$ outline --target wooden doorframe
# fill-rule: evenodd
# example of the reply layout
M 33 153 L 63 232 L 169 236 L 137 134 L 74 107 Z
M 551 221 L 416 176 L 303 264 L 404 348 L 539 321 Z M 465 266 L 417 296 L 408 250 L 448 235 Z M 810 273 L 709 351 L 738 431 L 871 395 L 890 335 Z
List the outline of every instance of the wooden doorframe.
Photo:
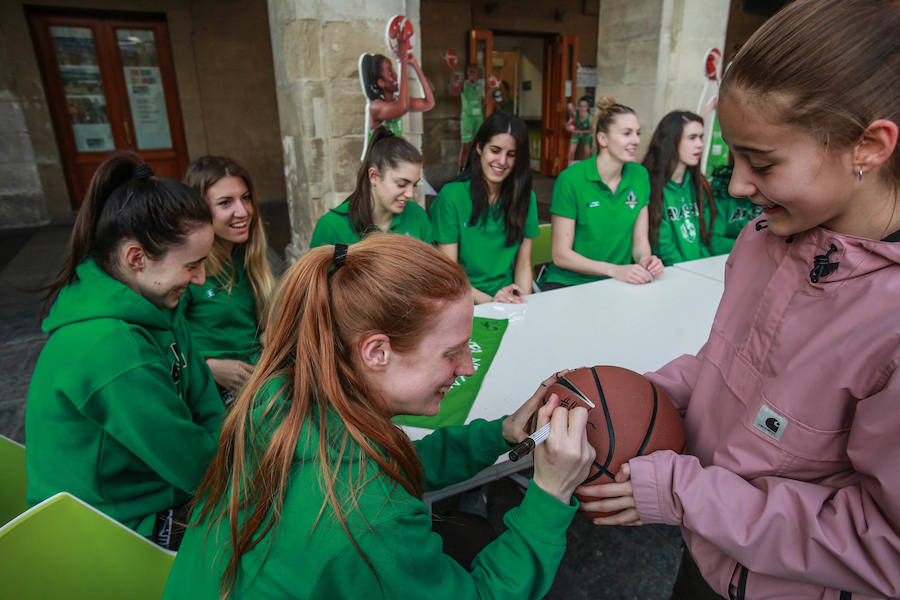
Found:
M 52 124 L 59 151 L 72 208 L 76 211 L 81 205 L 87 185 L 96 168 L 111 152 L 78 152 L 56 53 L 50 34 L 50 26 L 90 28 L 92 32 L 114 148 L 139 152 L 141 157 L 160 174 L 180 179 L 189 161 L 171 47 L 165 14 L 157 13 L 87 10 L 26 6 L 25 10 Z M 128 98 L 124 73 L 115 32 L 119 28 L 153 30 L 157 59 L 163 88 L 172 148 L 159 150 L 138 150 L 134 123 Z M 174 162 L 174 169 L 159 166 Z
M 577 83 L 578 38 L 574 36 L 558 35 L 546 40 L 544 48 L 544 86 L 542 92 L 542 117 L 541 174 L 555 176 L 567 167 L 568 147 L 570 141 L 565 128 L 565 124 L 567 120 L 566 107 L 567 102 L 575 102 L 575 92 Z M 569 95 L 566 97 L 565 88 L 567 79 L 571 82 Z

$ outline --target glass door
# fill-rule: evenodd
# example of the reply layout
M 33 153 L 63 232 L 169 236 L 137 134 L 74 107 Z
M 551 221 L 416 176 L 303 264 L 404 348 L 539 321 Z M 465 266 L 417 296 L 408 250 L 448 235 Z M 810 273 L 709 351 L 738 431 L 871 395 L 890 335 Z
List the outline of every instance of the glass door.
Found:
M 160 175 L 180 179 L 188 161 L 165 17 L 122 18 L 121 14 L 105 16 L 94 12 L 82 15 L 76 12 L 30 8 L 28 17 L 73 207 L 79 208 L 91 177 L 98 165 L 117 149 L 136 151 Z

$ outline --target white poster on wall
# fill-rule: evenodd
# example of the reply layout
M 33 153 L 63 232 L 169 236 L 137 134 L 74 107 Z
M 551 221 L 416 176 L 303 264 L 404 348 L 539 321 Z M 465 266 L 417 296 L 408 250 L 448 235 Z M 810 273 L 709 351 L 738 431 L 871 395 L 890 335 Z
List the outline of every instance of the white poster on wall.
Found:
M 172 147 L 172 142 L 159 66 L 143 66 L 137 67 L 131 66 L 124 68 L 125 78 L 137 143 L 138 149 L 142 150 L 157 149 L 167 149 Z

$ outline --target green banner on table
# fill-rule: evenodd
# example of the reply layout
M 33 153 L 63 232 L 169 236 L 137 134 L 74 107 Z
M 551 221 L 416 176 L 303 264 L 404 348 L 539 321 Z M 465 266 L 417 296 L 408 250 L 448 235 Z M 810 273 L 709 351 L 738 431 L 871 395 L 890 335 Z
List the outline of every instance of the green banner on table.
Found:
M 508 320 L 474 317 L 472 336 L 469 345 L 473 358 L 474 374 L 470 377 L 459 377 L 441 402 L 440 412 L 434 416 L 398 416 L 392 420 L 398 424 L 433 429 L 449 425 L 464 424 L 477 395 L 483 380 L 496 354 L 508 324 Z

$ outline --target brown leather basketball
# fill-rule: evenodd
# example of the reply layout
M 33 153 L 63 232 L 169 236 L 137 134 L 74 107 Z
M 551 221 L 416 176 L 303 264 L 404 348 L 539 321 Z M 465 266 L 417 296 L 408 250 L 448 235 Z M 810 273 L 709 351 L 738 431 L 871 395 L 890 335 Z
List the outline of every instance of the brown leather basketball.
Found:
M 569 408 L 583 406 L 588 409 L 587 436 L 597 455 L 585 483 L 605 483 L 612 482 L 621 465 L 634 457 L 648 454 L 657 450 L 670 449 L 680 453 L 685 450 L 685 437 L 682 419 L 669 399 L 661 389 L 640 374 L 623 368 L 611 366 L 596 366 L 592 368 L 585 367 L 573 371 L 561 378 L 548 389 L 545 399 L 555 392 L 560 400 L 560 405 Z M 607 515 L 604 513 L 584 513 L 591 518 Z M 578 496 L 580 500 L 594 500 Z

